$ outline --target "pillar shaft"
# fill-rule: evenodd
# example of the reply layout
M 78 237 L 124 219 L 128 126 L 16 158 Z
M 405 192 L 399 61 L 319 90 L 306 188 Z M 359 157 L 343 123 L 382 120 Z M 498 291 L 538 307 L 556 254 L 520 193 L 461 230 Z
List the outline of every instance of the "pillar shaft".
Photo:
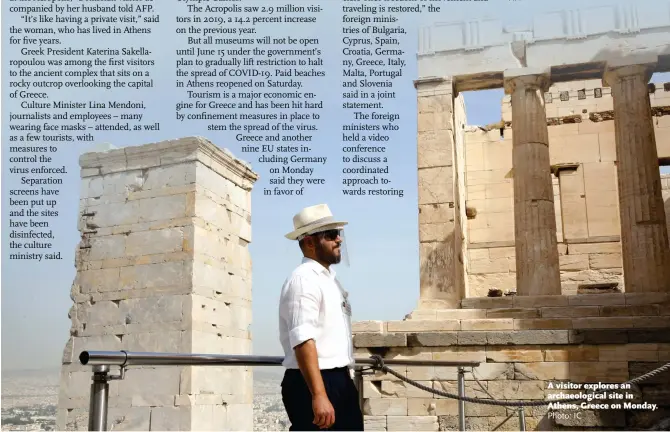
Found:
M 550 84 L 548 77 L 544 75 L 527 75 L 507 79 L 506 87 L 511 96 L 512 110 L 514 189 L 514 208 L 516 263 L 517 295 L 561 295 L 561 290 L 553 188 L 550 167 L 549 144 L 544 99 L 544 95 Z
M 642 65 L 630 65 L 607 71 L 604 78 L 605 85 L 610 86 L 613 98 L 618 182 L 618 189 L 625 292 L 670 292 L 670 251 L 663 200 L 656 142 L 647 85 L 651 76 L 650 68 Z
M 418 111 L 418 139 L 417 143 L 420 264 L 420 296 L 418 308 L 422 309 L 445 308 L 458 308 L 464 292 L 464 273 L 463 260 L 459 258 L 462 236 L 459 212 L 460 208 L 455 157 L 456 153 L 454 131 L 455 111 L 452 80 L 448 78 L 420 80 L 416 82 Z
M 251 354 L 252 292 L 251 259 L 248 245 L 251 241 L 251 192 L 258 175 L 244 162 L 204 138 L 188 137 L 163 142 L 81 155 L 79 160 L 82 179 L 78 226 L 82 238 L 75 256 L 76 275 L 70 294 L 72 300 L 70 337 L 63 352 L 56 430 L 78 430 L 90 407 L 82 401 L 89 395 L 89 384 L 81 381 L 79 376 L 91 377 L 91 369 L 79 365 L 78 356 L 82 350 L 137 351 L 151 352 Z M 130 369 L 123 380 L 110 383 L 107 430 L 253 430 L 253 375 L 250 367 L 182 366 Z M 151 401 L 131 405 L 130 400 Z

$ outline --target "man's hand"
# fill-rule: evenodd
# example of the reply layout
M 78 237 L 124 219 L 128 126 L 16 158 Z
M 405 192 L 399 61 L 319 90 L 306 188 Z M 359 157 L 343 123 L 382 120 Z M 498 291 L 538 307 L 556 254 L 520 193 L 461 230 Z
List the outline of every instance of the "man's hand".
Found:
M 326 392 L 318 362 L 318 358 L 316 350 L 316 344 L 312 338 L 294 348 L 299 366 L 312 396 L 312 407 L 314 415 L 314 419 L 313 423 L 322 429 L 330 428 L 335 423 L 335 412 Z
M 330 428 L 335 423 L 335 411 L 326 394 L 314 396 L 312 399 L 312 406 L 314 414 L 314 419 L 313 423 L 322 429 Z

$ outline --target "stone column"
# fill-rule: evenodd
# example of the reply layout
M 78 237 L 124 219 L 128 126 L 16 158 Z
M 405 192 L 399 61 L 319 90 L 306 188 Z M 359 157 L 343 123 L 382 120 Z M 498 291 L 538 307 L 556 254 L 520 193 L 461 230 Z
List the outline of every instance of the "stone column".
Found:
M 617 163 L 618 190 L 621 228 L 622 251 L 625 292 L 670 292 L 670 250 L 663 199 L 655 135 L 647 86 L 653 70 L 647 65 L 627 65 L 606 70 L 602 84 L 611 87 L 614 106 L 614 117 Z
M 419 309 L 452 308 L 459 308 L 464 291 L 464 269 L 460 249 L 462 236 L 459 213 L 460 205 L 455 157 L 454 116 L 454 98 L 451 78 L 428 78 L 416 81 L 418 112 L 418 137 L 417 144 L 420 263 L 420 292 Z
M 250 191 L 258 176 L 244 163 L 202 138 L 185 138 L 177 140 L 82 155 L 79 230 L 82 238 L 77 248 L 75 266 L 77 271 L 70 295 L 74 303 L 69 313 L 72 323 L 69 340 L 64 351 L 58 407 L 57 430 L 86 430 L 92 367 L 79 364 L 78 355 L 85 350 L 231 354 L 251 354 L 251 266 L 248 245 L 251 240 L 250 215 Z M 129 368 L 123 380 L 110 381 L 108 427 L 117 430 L 253 430 L 252 368 L 237 367 L 147 366 Z M 111 374 L 118 374 L 118 367 L 112 367 Z
M 561 289 L 553 188 L 551 175 L 548 132 L 546 118 L 544 96 L 550 85 L 549 76 L 544 74 L 530 74 L 524 70 L 523 75 L 505 72 L 505 91 L 511 95 L 512 113 L 513 145 L 514 210 L 517 295 L 561 295 Z

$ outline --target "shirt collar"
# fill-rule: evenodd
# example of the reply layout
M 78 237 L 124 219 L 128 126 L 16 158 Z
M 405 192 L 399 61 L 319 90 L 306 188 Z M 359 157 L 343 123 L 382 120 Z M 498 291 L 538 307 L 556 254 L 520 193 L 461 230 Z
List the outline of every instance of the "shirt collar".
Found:
M 331 278 L 333 278 L 337 275 L 332 265 L 329 270 L 316 261 L 312 259 L 307 257 L 303 257 L 302 262 L 303 264 L 307 264 L 315 273 L 322 273 Z

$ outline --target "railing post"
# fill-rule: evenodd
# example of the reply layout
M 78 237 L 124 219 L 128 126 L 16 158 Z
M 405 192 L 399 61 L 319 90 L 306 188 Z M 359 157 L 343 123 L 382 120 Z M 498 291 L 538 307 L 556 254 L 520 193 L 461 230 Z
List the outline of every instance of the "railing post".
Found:
M 354 370 L 354 379 L 355 385 L 358 391 L 358 399 L 361 412 L 363 414 L 364 404 L 364 394 L 363 377 L 363 373 L 361 367 L 356 367 Z
M 458 393 L 459 397 L 465 397 L 465 380 L 464 376 L 465 372 L 463 367 L 458 367 Z M 459 399 L 458 402 L 459 424 L 459 431 L 465 431 L 465 402 Z
M 108 399 L 109 389 L 108 377 L 109 370 L 109 366 L 105 365 L 97 365 L 93 367 L 93 382 L 91 386 L 88 431 L 107 431 L 107 426 Z
M 519 421 L 520 431 L 526 431 L 526 427 L 525 416 L 524 407 L 519 407 Z

